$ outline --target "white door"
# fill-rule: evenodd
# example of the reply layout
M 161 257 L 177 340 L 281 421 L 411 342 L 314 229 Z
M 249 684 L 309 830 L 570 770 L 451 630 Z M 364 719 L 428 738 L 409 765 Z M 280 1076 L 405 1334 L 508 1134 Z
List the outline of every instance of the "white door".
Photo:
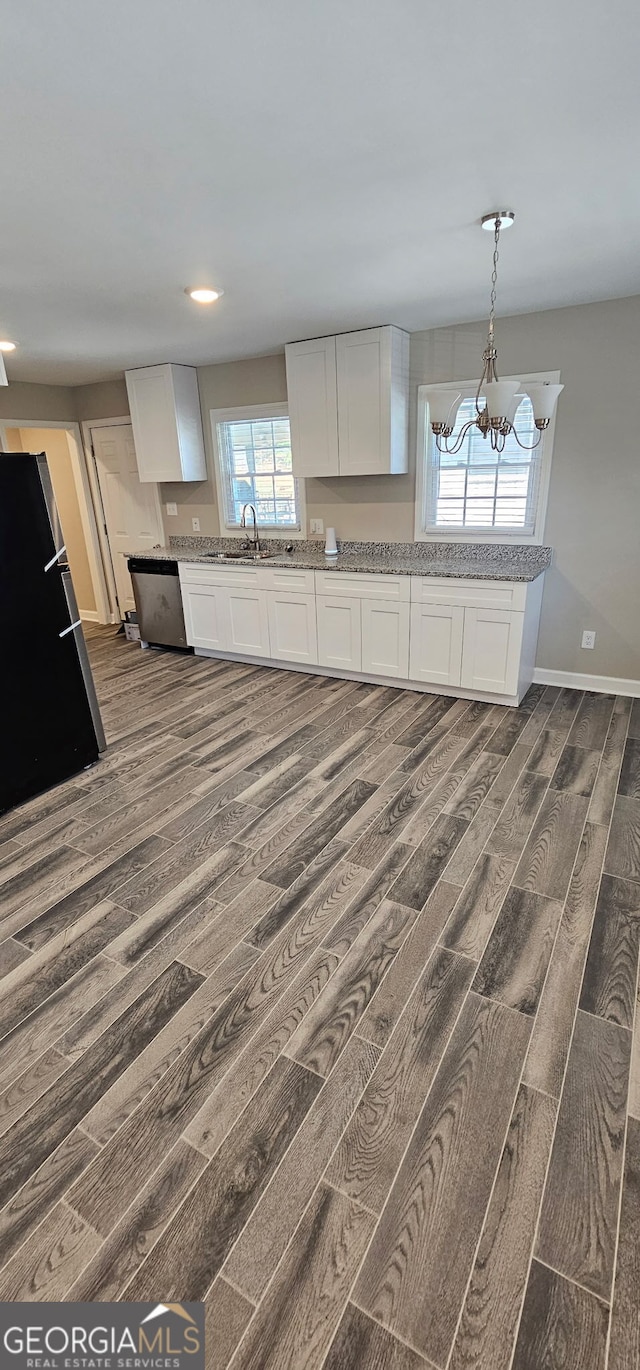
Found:
M 181 586 L 187 642 L 191 646 L 220 651 L 228 650 L 230 643 L 228 608 L 229 591 L 224 588 L 203 583 L 184 582 L 181 578 Z
M 362 600 L 362 671 L 407 680 L 409 672 L 409 628 L 410 604 L 402 602 L 394 604 L 381 600 Z
M 228 650 L 245 655 L 269 657 L 270 653 L 268 615 L 265 590 L 230 588 L 225 590 L 228 608 L 229 642 Z
M 336 337 L 326 337 L 287 345 L 285 349 L 288 399 L 290 424 L 293 474 L 297 477 L 321 477 L 339 474 L 336 362 Z
M 465 608 L 464 641 L 461 684 L 465 688 L 500 694 L 517 695 L 520 657 L 524 617 L 523 613 L 504 610 Z
M 361 601 L 357 598 L 319 595 L 316 600 L 318 639 L 318 660 L 320 665 L 346 670 L 362 671 L 361 622 Z
M 462 650 L 464 611 L 462 606 L 413 603 L 411 607 L 411 634 L 409 678 L 429 683 L 458 686 L 461 682 Z
M 125 611 L 136 609 L 132 586 L 127 566 L 127 557 L 138 550 L 146 550 L 163 542 L 163 532 L 158 493 L 155 485 L 141 483 L 139 478 L 131 424 L 92 428 L 91 433 L 119 604 L 120 617 L 124 618 Z
M 287 591 L 271 591 L 267 593 L 270 646 L 270 654 L 273 659 L 311 664 L 318 664 L 315 596 L 311 594 L 300 594 Z

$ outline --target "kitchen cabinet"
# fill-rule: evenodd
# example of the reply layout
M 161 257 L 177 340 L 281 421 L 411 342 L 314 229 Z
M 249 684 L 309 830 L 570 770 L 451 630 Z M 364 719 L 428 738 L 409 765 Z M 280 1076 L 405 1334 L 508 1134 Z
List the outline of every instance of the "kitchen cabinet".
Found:
M 267 593 L 268 624 L 271 656 L 278 660 L 307 664 L 318 664 L 318 651 L 316 621 L 316 603 L 314 594 L 299 593 L 284 589 Z
M 202 652 L 338 672 L 358 678 L 393 681 L 409 686 L 516 705 L 532 681 L 543 582 L 542 577 L 531 583 L 305 569 L 292 566 L 179 564 L 188 642 Z
M 465 608 L 464 613 L 464 630 L 461 677 L 460 684 L 466 689 L 499 694 L 516 694 L 518 685 L 524 618 L 523 613 L 493 609 Z
M 320 665 L 347 671 L 361 672 L 362 668 L 361 607 L 361 599 L 340 594 L 335 596 L 320 594 L 316 599 L 318 638 L 318 661 Z
M 128 370 L 125 374 L 140 482 L 169 482 L 206 480 L 206 467 L 196 368 L 182 365 L 165 364 Z
M 424 603 L 413 603 L 411 607 L 411 642 L 409 672 L 409 679 L 448 686 L 459 686 L 461 682 L 461 673 L 464 615 L 464 608 L 460 606 Z
M 407 679 L 409 674 L 410 606 L 408 602 L 394 603 L 376 599 L 365 599 L 361 601 L 362 670 L 371 674 L 394 678 Z
M 285 348 L 294 476 L 303 477 L 397 474 L 408 470 L 409 335 L 392 325 L 290 344 Z

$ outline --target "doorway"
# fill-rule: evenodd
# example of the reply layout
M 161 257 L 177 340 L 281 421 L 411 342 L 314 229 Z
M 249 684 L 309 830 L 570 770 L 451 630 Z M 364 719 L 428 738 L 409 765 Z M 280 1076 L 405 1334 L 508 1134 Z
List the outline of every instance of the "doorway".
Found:
M 127 420 L 91 422 L 85 426 L 93 456 L 115 589 L 120 618 L 135 608 L 132 584 L 126 559 L 136 551 L 151 548 L 163 542 L 164 536 L 160 503 L 157 484 L 140 482 L 131 423 Z
M 3 450 L 11 452 L 38 453 L 45 451 L 80 616 L 83 621 L 108 623 L 112 618 L 98 544 L 96 524 L 77 425 L 35 425 L 9 421 L 4 424 L 1 436 Z

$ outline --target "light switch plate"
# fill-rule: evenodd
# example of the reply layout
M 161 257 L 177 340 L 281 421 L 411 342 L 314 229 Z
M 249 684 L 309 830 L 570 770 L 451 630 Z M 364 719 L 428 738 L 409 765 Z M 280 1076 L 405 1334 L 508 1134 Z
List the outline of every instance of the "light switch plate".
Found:
M 166 502 L 166 512 L 168 516 L 177 516 L 178 510 L 177 503 L 173 502 Z
M 200 520 L 196 517 L 192 517 L 192 529 L 195 533 L 200 531 Z
M 312 535 L 322 535 L 324 532 L 324 525 L 322 519 L 310 519 L 310 531 Z

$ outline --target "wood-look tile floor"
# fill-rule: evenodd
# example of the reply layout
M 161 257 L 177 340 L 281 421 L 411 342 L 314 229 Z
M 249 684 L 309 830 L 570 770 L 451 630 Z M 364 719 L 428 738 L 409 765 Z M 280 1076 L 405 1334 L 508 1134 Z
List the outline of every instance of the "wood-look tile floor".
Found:
M 204 1299 L 207 1312 L 209 1370 L 422 1370 L 629 1370 L 640 1365 L 640 1041 L 634 1042 L 640 936 L 640 701 L 533 686 L 520 710 L 263 668 L 140 650 L 107 630 L 94 630 L 89 642 L 110 747 L 96 767 L 0 819 L 0 1134 L 0 1299 L 11 1300 Z

